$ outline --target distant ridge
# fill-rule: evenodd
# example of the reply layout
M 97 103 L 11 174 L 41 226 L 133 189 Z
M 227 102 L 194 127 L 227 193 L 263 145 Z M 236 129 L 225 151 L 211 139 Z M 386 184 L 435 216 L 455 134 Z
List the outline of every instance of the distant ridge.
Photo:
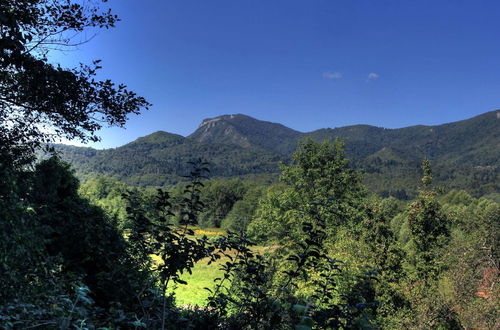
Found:
M 339 138 L 346 142 L 346 151 L 353 164 L 366 172 L 365 180 L 372 190 L 380 194 L 390 195 L 408 187 L 418 185 L 420 173 L 419 166 L 423 158 L 429 158 L 433 163 L 435 181 L 451 188 L 466 188 L 477 195 L 500 190 L 500 110 L 495 110 L 465 120 L 434 126 L 419 125 L 396 129 L 388 129 L 367 125 L 356 125 L 334 128 L 325 128 L 305 133 L 299 132 L 280 124 L 263 121 L 241 114 L 225 115 L 203 120 L 196 131 L 186 137 L 162 131 L 156 132 L 114 149 L 99 150 L 58 145 L 63 158 L 71 162 L 81 178 L 102 174 L 109 175 L 131 184 L 150 186 L 159 186 L 178 182 L 189 169 L 186 164 L 190 160 L 200 157 L 210 161 L 213 176 L 231 177 L 245 175 L 259 175 L 277 173 L 279 162 L 288 162 L 300 139 L 311 138 L 317 141 Z M 415 191 L 400 193 L 401 196 L 414 194 Z
M 494 110 L 465 120 L 433 126 L 419 125 L 395 129 L 389 129 L 367 125 L 355 125 L 336 128 L 325 128 L 306 133 L 299 132 L 280 124 L 258 120 L 242 114 L 226 115 L 203 120 L 198 129 L 187 137 L 201 143 L 215 143 L 234 144 L 246 148 L 253 147 L 284 155 L 290 155 L 296 148 L 298 141 L 307 137 L 320 141 L 327 139 L 341 138 L 348 142 L 347 149 L 350 156 L 355 158 L 366 157 L 386 147 L 404 149 L 413 154 L 412 158 L 419 159 L 426 157 L 437 160 L 444 158 L 449 159 L 453 158 L 457 162 L 471 162 L 467 158 L 468 154 L 462 154 L 464 147 L 469 146 L 477 150 L 481 149 L 481 145 L 486 143 L 495 149 L 495 140 L 500 142 L 500 110 Z

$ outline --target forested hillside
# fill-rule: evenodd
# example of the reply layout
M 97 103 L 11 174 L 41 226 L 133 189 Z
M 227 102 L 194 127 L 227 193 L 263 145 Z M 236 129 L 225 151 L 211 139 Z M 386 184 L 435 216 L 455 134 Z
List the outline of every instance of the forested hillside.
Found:
M 245 147 L 256 147 L 277 154 L 290 155 L 296 148 L 297 142 L 304 134 L 279 124 L 263 121 L 241 114 L 235 115 L 225 115 L 214 118 L 203 120 L 198 129 L 187 138 L 204 143 L 220 143 L 233 144 Z
M 244 115 L 227 115 L 205 120 L 195 132 L 187 137 L 163 132 L 157 132 L 115 149 L 99 150 L 57 145 L 63 159 L 70 161 L 80 177 L 85 178 L 95 175 L 103 174 L 111 176 L 130 184 L 145 186 L 162 186 L 178 182 L 186 170 L 186 162 L 200 157 L 211 163 L 212 175 L 220 177 L 232 177 L 250 174 L 278 173 L 279 162 L 288 162 L 299 141 L 310 138 L 316 141 L 339 138 L 346 142 L 346 153 L 353 161 L 353 165 L 365 171 L 365 182 L 371 190 L 385 197 L 390 196 L 405 199 L 415 196 L 416 191 L 413 187 L 418 183 L 420 161 L 426 157 L 435 163 L 435 182 L 451 188 L 464 189 L 477 196 L 495 192 L 499 190 L 500 154 L 500 111 L 492 111 L 473 118 L 457 122 L 435 126 L 415 126 L 398 129 L 387 129 L 365 125 L 321 129 L 308 133 L 297 132 L 282 125 L 258 120 Z
M 69 69 L 48 60 L 48 47 L 73 48 L 72 36 L 114 27 L 119 18 L 107 6 L 107 1 L 38 0 L 3 0 L 0 4 L 0 280 L 0 329 L 25 329 L 300 330 L 409 329 L 499 329 L 500 265 L 500 205 L 498 201 L 498 111 L 455 123 L 431 127 L 418 126 L 397 130 L 358 126 L 299 133 L 277 124 L 267 123 L 239 115 L 206 120 L 190 138 L 159 131 L 115 149 L 101 150 L 56 145 L 57 151 L 76 166 L 66 163 L 50 146 L 61 139 L 98 140 L 97 132 L 104 126 L 124 126 L 128 116 L 149 108 L 151 103 L 122 84 L 98 79 L 99 61 Z M 372 194 L 362 181 L 369 181 L 372 189 L 393 189 L 404 200 L 408 191 L 417 193 L 408 201 Z M 476 194 L 491 192 L 491 196 L 474 196 L 462 190 L 443 191 L 441 184 L 449 179 L 449 187 L 464 185 Z M 197 299 L 186 304 L 182 291 Z M 334 137 L 346 138 L 351 161 L 346 153 L 346 144 Z M 365 167 L 366 177 L 358 167 Z
M 203 144 L 181 136 L 163 132 L 157 132 L 115 149 L 99 150 L 60 145 L 56 145 L 56 150 L 60 151 L 63 159 L 70 161 L 79 174 L 84 178 L 102 174 L 111 176 L 130 184 L 145 186 L 160 186 L 174 184 L 182 180 L 182 176 L 189 170 L 188 162 L 200 158 L 210 161 L 212 175 L 226 177 L 260 173 L 273 173 L 277 171 L 279 162 L 286 159 L 284 157 L 252 147 L 247 148 L 236 145 L 218 143 L 210 144 Z

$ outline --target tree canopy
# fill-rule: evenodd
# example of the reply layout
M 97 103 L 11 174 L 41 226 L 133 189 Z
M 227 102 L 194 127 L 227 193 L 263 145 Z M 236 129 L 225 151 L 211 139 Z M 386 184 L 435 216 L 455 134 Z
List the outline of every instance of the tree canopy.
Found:
M 101 9 L 99 3 L 107 1 L 33 0 L 5 0 L 0 3 L 0 145 L 4 147 L 10 145 L 23 145 L 33 149 L 45 143 L 64 138 L 97 141 L 98 137 L 95 133 L 104 125 L 123 126 L 129 114 L 136 114 L 149 106 L 148 102 L 122 84 L 117 84 L 109 80 L 99 80 L 96 73 L 100 68 L 99 59 L 90 64 L 82 64 L 76 68 L 64 68 L 57 64 L 52 63 L 49 59 L 50 52 L 77 46 L 86 40 L 81 37 L 80 33 L 86 30 L 108 29 L 115 26 L 119 19 L 109 10 Z

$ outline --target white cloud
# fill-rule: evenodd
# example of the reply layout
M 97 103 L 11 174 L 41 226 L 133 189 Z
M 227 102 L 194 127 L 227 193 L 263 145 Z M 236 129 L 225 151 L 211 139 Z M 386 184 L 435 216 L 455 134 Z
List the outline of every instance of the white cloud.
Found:
M 324 78 L 329 79 L 340 79 L 342 78 L 342 74 L 339 72 L 324 72 L 323 75 Z
M 368 80 L 372 80 L 377 79 L 380 77 L 379 74 L 375 73 L 371 72 L 373 73 L 369 73 L 367 77 Z

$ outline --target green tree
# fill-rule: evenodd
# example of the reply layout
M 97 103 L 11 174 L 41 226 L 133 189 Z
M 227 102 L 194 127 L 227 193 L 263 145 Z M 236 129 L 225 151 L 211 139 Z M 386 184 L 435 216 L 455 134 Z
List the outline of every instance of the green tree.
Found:
M 74 176 L 68 164 L 63 163 L 55 156 L 38 164 L 33 175 L 30 198 L 30 204 L 37 216 L 37 225 L 41 230 L 45 240 L 44 245 L 49 256 L 60 258 L 63 273 L 72 274 L 79 274 L 82 280 L 89 288 L 95 301 L 102 306 L 108 306 L 113 301 L 123 304 L 134 304 L 133 298 L 129 293 L 134 292 L 134 281 L 130 277 L 134 272 L 134 264 L 127 254 L 127 246 L 121 234 L 108 219 L 100 208 L 91 205 L 78 195 L 79 182 Z M 141 282 L 138 274 L 137 281 Z
M 296 207 L 299 202 L 298 194 L 293 189 L 282 184 L 276 184 L 270 186 L 265 190 L 259 200 L 257 208 L 253 219 L 248 226 L 248 232 L 251 237 L 258 242 L 263 242 L 280 244 L 280 242 L 286 242 L 292 240 L 298 240 L 297 236 L 301 233 L 297 227 L 297 219 L 301 216 L 300 212 Z
M 406 277 L 404 266 L 405 253 L 390 225 L 391 220 L 396 216 L 401 209 L 400 203 L 394 198 L 381 199 L 373 197 L 366 204 L 367 213 L 362 222 L 361 240 L 356 244 L 367 246 L 366 258 L 362 261 L 371 266 L 376 273 L 376 280 L 374 284 L 374 291 L 375 298 L 379 303 L 375 316 L 379 324 L 383 324 L 387 329 L 398 329 L 401 325 L 401 318 L 406 314 L 408 314 L 410 306 L 402 291 L 402 285 Z M 349 260 L 354 260 L 360 257 L 353 254 Z
M 237 179 L 233 179 L 229 180 L 213 180 L 207 184 L 202 191 L 201 197 L 205 206 L 205 210 L 201 216 L 201 224 L 204 226 L 220 227 L 223 220 L 231 210 L 236 202 L 242 199 L 247 188 L 241 180 Z
M 458 327 L 455 313 L 440 289 L 440 281 L 447 266 L 442 257 L 446 252 L 450 238 L 450 220 L 444 211 L 437 197 L 438 193 L 431 189 L 431 178 L 430 161 L 424 160 L 422 167 L 424 175 L 422 181 L 425 187 L 420 192 L 418 198 L 409 205 L 405 215 L 408 234 L 408 242 L 405 246 L 406 254 L 406 265 L 408 275 L 406 279 L 406 297 L 411 305 L 412 317 L 404 322 L 404 327 L 417 328 L 454 328 Z
M 362 217 L 363 210 L 362 201 L 366 194 L 361 182 L 361 175 L 349 166 L 349 162 L 344 153 L 344 144 L 337 140 L 332 143 L 328 141 L 318 143 L 308 139 L 300 144 L 293 156 L 293 162 L 287 166 L 282 166 L 281 181 L 285 187 L 277 190 L 273 189 L 267 192 L 259 204 L 254 221 L 249 226 L 250 232 L 255 235 L 269 238 L 295 242 L 300 241 L 301 223 L 312 220 L 313 215 L 323 220 L 326 224 L 329 237 L 333 237 L 336 231 L 343 226 L 355 227 Z
M 99 1 L 84 2 L 67 0 L 5 0 L 0 3 L 0 185 L 0 216 L 1 260 L 0 265 L 2 287 L 0 313 L 3 326 L 15 328 L 28 326 L 37 327 L 62 328 L 81 326 L 93 327 L 96 323 L 106 325 L 105 314 L 117 325 L 125 319 L 112 314 L 124 310 L 109 308 L 117 301 L 129 312 L 133 312 L 136 306 L 133 291 L 136 283 L 142 280 L 127 252 L 127 243 L 99 208 L 90 205 L 77 195 L 78 182 L 66 165 L 54 158 L 42 162 L 34 169 L 34 151 L 49 142 L 64 138 L 77 138 L 83 141 L 98 140 L 96 133 L 102 125 L 122 126 L 129 115 L 148 107 L 149 103 L 122 85 L 116 85 L 111 80 L 98 80 L 95 73 L 100 67 L 98 62 L 67 69 L 49 61 L 49 48 L 66 49 L 77 45 L 73 37 L 86 30 L 113 27 L 118 19 L 109 11 L 100 9 Z
M 349 162 L 345 155 L 343 142 L 336 140 L 332 143 L 327 140 L 321 143 L 317 143 L 309 139 L 299 144 L 297 151 L 292 156 L 293 161 L 291 165 L 282 167 L 281 181 L 291 187 L 297 194 L 300 201 L 300 206 L 306 213 L 312 209 L 317 209 L 321 217 L 324 218 L 329 230 L 333 230 L 337 227 L 359 220 L 359 212 L 362 199 L 365 195 L 365 190 L 361 183 L 361 176 L 357 171 L 350 167 Z
M 39 229 L 36 225 L 36 217 L 26 198 L 28 188 L 25 171 L 20 172 L 14 165 L 11 157 L 0 152 L 0 279 L 0 301 L 4 303 L 17 299 L 22 301 L 46 288 L 43 278 L 51 273 L 52 268 L 44 249 L 44 242 Z
M 357 269 L 336 265 L 327 272 L 322 273 L 339 259 L 336 243 L 347 239 L 355 245 L 359 245 L 359 232 L 362 228 L 361 222 L 365 215 L 364 199 L 366 194 L 361 182 L 361 175 L 350 167 L 344 153 L 344 145 L 339 141 L 318 143 L 311 140 L 305 140 L 293 156 L 293 163 L 287 166 L 282 166 L 281 180 L 283 184 L 269 189 L 260 201 L 254 220 L 249 224 L 249 233 L 258 239 L 270 241 L 280 245 L 276 257 L 278 269 L 294 278 L 295 286 L 293 292 L 306 299 L 314 300 L 316 290 L 323 289 L 320 306 L 343 306 L 347 308 L 339 307 L 343 314 L 341 323 L 326 323 L 335 327 L 347 326 L 360 327 L 369 325 L 369 317 L 375 307 L 374 301 L 373 274 Z M 287 283 L 287 276 L 278 276 L 277 283 Z M 300 265 L 300 272 L 292 270 L 296 265 Z M 307 259 L 318 256 L 318 261 Z M 340 276 L 335 272 L 342 269 Z M 338 275 L 339 280 L 333 280 Z
M 130 224 L 126 222 L 127 216 L 126 210 L 127 202 L 122 196 L 129 191 L 129 188 L 123 183 L 101 175 L 100 177 L 87 180 L 79 187 L 79 194 L 90 201 L 94 205 L 98 206 L 104 210 L 107 216 L 116 221 L 120 229 L 123 230 L 129 228 Z
M 31 150 L 43 144 L 65 137 L 70 139 L 77 138 L 84 140 L 98 140 L 96 133 L 104 124 L 122 126 L 130 113 L 136 113 L 149 105 L 145 99 L 128 90 L 124 84 L 115 85 L 111 80 L 97 80 L 96 71 L 100 69 L 99 61 L 78 68 L 66 69 L 49 61 L 49 49 L 55 47 L 60 49 L 71 48 L 84 41 L 80 33 L 88 29 L 110 28 L 115 26 L 118 18 L 108 10 L 101 10 L 97 2 L 81 2 L 69 0 L 52 1 L 48 0 L 5 0 L 0 3 L 0 18 L 2 26 L 0 30 L 0 141 L 1 147 L 17 145 L 18 150 L 21 146 L 26 152 L 26 147 Z M 74 39 L 74 35 L 80 35 L 80 39 Z
M 498 309 L 498 297 L 500 290 L 498 279 L 500 273 L 499 266 L 499 261 L 498 241 L 500 237 L 500 205 L 491 200 L 484 198 L 476 199 L 462 191 L 452 191 L 442 198 L 443 208 L 450 219 L 452 223 L 450 242 L 447 248 L 447 253 L 441 257 L 448 266 L 444 273 L 442 282 L 447 294 L 447 298 L 456 314 L 461 326 L 465 328 L 482 328 L 486 329 L 495 328 L 495 324 L 500 316 Z
M 433 190 L 422 190 L 419 195 L 416 201 L 410 204 L 407 217 L 407 221 L 410 234 L 409 257 L 409 262 L 414 269 L 416 277 L 421 279 L 434 278 L 440 273 L 438 262 L 440 250 L 446 243 L 450 235 L 450 222 L 443 210 L 437 198 L 437 192 Z M 424 160 L 422 166 L 424 174 L 422 180 L 425 188 L 429 188 L 432 182 L 430 163 L 428 160 Z
M 264 187 L 260 186 L 255 186 L 249 188 L 245 193 L 242 198 L 242 199 L 235 202 L 231 210 L 223 220 L 221 223 L 221 228 L 228 230 L 235 231 L 246 231 L 249 223 L 253 220 L 255 212 L 257 208 L 259 199 L 261 197 Z

